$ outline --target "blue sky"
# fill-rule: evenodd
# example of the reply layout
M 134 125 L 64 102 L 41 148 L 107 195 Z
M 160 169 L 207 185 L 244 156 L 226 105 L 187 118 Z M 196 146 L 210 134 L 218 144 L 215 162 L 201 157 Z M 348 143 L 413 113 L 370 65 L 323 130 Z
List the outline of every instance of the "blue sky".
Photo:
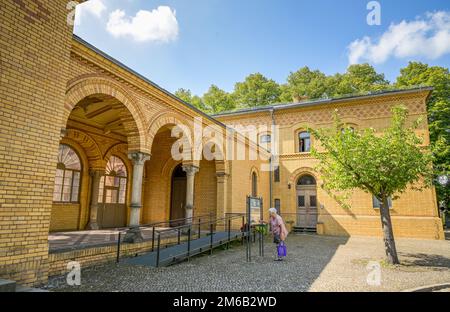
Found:
M 191 89 L 194 94 L 202 95 L 212 83 L 227 91 L 232 91 L 235 83 L 242 80 L 250 73 L 259 72 L 283 84 L 289 73 L 303 66 L 318 69 L 328 74 L 345 71 L 350 61 L 350 44 L 354 43 L 354 62 L 370 62 L 392 82 L 398 74 L 400 69 L 413 59 L 436 65 L 450 67 L 450 0 L 407 1 L 403 0 L 390 0 L 378 1 L 381 5 L 381 25 L 369 26 L 366 21 L 368 0 L 244 0 L 176 0 L 170 1 L 148 0 L 90 0 L 90 6 L 80 9 L 75 31 L 77 35 L 171 92 L 181 88 Z M 139 18 L 133 19 L 139 11 L 143 11 Z

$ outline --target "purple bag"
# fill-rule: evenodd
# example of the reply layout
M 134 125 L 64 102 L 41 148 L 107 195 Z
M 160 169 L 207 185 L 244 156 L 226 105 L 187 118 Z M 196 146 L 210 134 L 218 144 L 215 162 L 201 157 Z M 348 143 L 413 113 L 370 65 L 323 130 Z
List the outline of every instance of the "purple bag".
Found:
M 287 255 L 287 249 L 285 243 L 282 241 L 277 247 L 278 257 L 286 257 Z

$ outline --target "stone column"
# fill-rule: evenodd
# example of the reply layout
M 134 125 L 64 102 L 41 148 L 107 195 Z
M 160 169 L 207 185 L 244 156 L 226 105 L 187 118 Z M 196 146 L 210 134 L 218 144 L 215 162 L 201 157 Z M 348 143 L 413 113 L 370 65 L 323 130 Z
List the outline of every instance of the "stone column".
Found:
M 90 213 L 90 219 L 88 224 L 86 228 L 89 230 L 97 230 L 99 229 L 97 217 L 98 213 L 98 206 L 99 188 L 101 177 L 104 175 L 105 171 L 104 169 L 92 169 L 90 170 L 91 182 L 91 190 Z
M 193 165 L 183 165 L 183 169 L 186 173 L 187 177 L 186 196 L 185 216 L 187 220 L 186 223 L 191 225 L 192 221 L 194 204 L 194 189 L 195 175 L 199 170 L 199 168 Z
M 145 161 L 150 160 L 150 155 L 139 152 L 131 153 L 130 152 L 129 157 L 133 163 L 133 172 L 132 181 L 130 221 L 129 225 L 131 228 L 126 235 L 124 239 L 125 243 L 126 242 L 134 243 L 143 241 L 143 238 L 139 228 L 140 222 L 140 215 L 142 204 L 142 192 L 143 176 L 143 172 Z

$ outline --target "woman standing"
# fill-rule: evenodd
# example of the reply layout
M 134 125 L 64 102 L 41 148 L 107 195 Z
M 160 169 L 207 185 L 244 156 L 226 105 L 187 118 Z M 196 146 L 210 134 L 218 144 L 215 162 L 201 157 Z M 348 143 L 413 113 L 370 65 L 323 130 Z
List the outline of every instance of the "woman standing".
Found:
M 269 209 L 270 219 L 271 233 L 273 234 L 274 238 L 274 243 L 276 244 L 277 248 L 277 257 L 275 261 L 282 261 L 283 257 L 279 254 L 278 250 L 280 244 L 285 244 L 285 241 L 288 234 L 288 232 L 284 222 L 282 218 L 277 212 L 276 208 L 271 208 Z

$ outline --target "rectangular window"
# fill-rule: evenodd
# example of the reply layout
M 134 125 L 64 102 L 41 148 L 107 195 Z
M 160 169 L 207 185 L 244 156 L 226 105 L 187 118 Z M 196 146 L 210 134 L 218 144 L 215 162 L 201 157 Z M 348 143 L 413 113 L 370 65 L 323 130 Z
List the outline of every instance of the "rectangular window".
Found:
M 78 172 L 74 172 L 73 178 L 72 191 L 71 201 L 73 202 L 77 202 L 78 200 L 78 193 L 80 182 L 80 173 Z
M 279 166 L 275 168 L 274 173 L 274 181 L 276 182 L 280 182 L 280 168 Z
M 126 190 L 126 184 L 127 180 L 125 178 L 121 178 L 120 180 L 119 195 L 119 203 L 121 204 L 125 204 Z
M 317 200 L 316 196 L 310 196 L 310 206 L 312 207 L 316 207 L 317 205 Z
M 104 189 L 105 178 L 103 175 L 100 180 L 99 190 L 98 203 L 103 203 Z
M 307 132 L 302 132 L 300 133 L 299 134 L 299 152 L 302 153 L 310 152 L 311 146 L 311 138 L 309 133 Z
M 373 203 L 373 208 L 375 209 L 379 209 L 381 205 L 380 205 L 381 203 L 377 197 L 375 196 L 372 197 Z M 389 196 L 388 201 L 389 208 L 392 208 L 392 200 Z
M 280 199 L 275 199 L 275 207 L 277 211 L 278 214 L 281 214 L 281 204 Z
M 304 207 L 305 205 L 305 196 L 298 196 L 298 207 Z

